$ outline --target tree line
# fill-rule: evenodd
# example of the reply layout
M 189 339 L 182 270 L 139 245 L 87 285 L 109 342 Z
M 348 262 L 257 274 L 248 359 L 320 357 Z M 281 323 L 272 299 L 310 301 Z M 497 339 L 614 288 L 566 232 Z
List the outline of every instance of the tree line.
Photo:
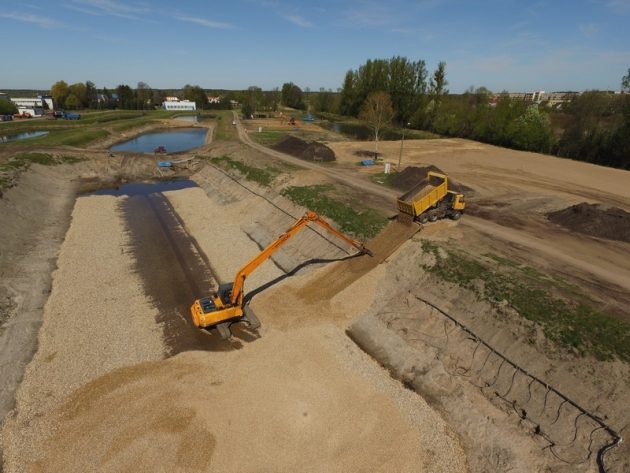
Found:
M 338 112 L 344 115 L 362 118 L 371 115 L 365 111 L 374 108 L 376 100 L 386 107 L 391 104 L 393 121 L 398 125 L 431 131 L 442 135 L 466 138 L 516 149 L 551 154 L 583 161 L 626 169 L 630 169 L 630 94 L 613 94 L 608 92 L 590 91 L 579 95 L 558 110 L 544 103 L 534 104 L 509 97 L 507 93 L 498 94 L 498 99 L 486 88 L 471 88 L 463 94 L 448 94 L 445 63 L 441 61 L 430 77 L 424 60 L 411 61 L 399 56 L 389 59 L 369 60 L 357 69 L 347 71 L 339 95 Z M 622 78 L 622 89 L 630 93 L 630 68 L 627 75 Z
M 209 103 L 208 97 L 209 93 L 199 86 L 187 84 L 181 89 L 152 89 L 146 82 L 138 82 L 135 88 L 125 84 L 121 84 L 114 88 L 97 89 L 92 81 L 81 82 L 69 85 L 62 79 L 51 86 L 50 93 L 53 98 L 56 108 L 73 110 L 82 109 L 113 109 L 150 110 L 160 106 L 169 97 L 176 97 L 182 100 L 195 101 L 197 109 L 230 109 L 230 97 L 224 94 L 216 94 L 220 99 L 218 103 Z

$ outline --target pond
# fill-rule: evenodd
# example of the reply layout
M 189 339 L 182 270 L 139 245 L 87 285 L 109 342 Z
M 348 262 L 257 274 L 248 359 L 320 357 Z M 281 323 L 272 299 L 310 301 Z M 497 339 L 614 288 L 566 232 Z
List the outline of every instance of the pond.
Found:
M 31 132 L 25 132 L 9 135 L 4 136 L 0 135 L 0 142 L 3 143 L 16 141 L 20 140 L 45 136 L 50 132 L 47 131 L 35 131 Z
M 330 130 L 356 140 L 363 141 L 371 140 L 375 137 L 373 131 L 365 125 L 345 122 L 331 122 L 323 121 L 321 125 Z M 390 140 L 391 141 L 400 140 L 402 136 L 400 132 L 393 130 L 386 130 L 380 134 L 379 139 L 386 141 Z
M 142 134 L 130 140 L 115 145 L 110 148 L 113 151 L 125 151 L 145 153 L 152 153 L 157 147 L 164 147 L 167 153 L 173 153 L 187 151 L 201 146 L 205 144 L 208 129 L 204 128 L 187 128 L 170 131 L 153 132 Z

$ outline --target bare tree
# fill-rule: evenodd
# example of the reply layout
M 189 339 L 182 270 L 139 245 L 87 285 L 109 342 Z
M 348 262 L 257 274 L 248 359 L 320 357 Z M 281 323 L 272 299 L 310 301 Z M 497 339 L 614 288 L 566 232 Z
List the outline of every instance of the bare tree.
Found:
M 385 126 L 389 126 L 394 116 L 394 112 L 389 94 L 382 91 L 376 91 L 368 95 L 362 107 L 359 117 L 362 120 L 373 130 L 375 141 L 375 158 L 378 154 L 378 147 L 379 135 Z

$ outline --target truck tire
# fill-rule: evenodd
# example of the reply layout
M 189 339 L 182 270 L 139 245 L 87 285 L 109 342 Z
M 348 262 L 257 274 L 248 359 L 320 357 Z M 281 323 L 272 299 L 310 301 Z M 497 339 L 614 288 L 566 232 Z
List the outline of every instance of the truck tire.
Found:
M 450 214 L 450 218 L 453 220 L 457 220 L 461 218 L 462 214 L 462 212 L 460 211 L 454 211 Z
M 424 224 L 429 220 L 429 217 L 427 213 L 425 212 L 418 216 L 417 219 L 419 223 Z
M 439 216 L 439 212 L 437 210 L 429 212 L 428 217 L 429 222 L 434 222 L 438 220 Z

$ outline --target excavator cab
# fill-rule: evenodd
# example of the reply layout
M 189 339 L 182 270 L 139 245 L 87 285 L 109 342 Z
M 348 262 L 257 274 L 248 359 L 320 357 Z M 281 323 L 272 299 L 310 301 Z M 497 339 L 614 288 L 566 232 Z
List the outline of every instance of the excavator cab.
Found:
M 251 308 L 247 305 L 242 306 L 242 300 L 237 306 L 233 306 L 231 302 L 233 287 L 234 283 L 225 283 L 220 285 L 218 291 L 205 298 L 198 299 L 191 308 L 192 317 L 196 326 L 201 327 L 209 327 L 207 326 L 216 327 L 222 339 L 228 339 L 231 335 L 231 331 L 230 327 L 235 319 L 239 322 L 245 322 L 250 330 L 256 330 L 261 326 L 260 322 Z

